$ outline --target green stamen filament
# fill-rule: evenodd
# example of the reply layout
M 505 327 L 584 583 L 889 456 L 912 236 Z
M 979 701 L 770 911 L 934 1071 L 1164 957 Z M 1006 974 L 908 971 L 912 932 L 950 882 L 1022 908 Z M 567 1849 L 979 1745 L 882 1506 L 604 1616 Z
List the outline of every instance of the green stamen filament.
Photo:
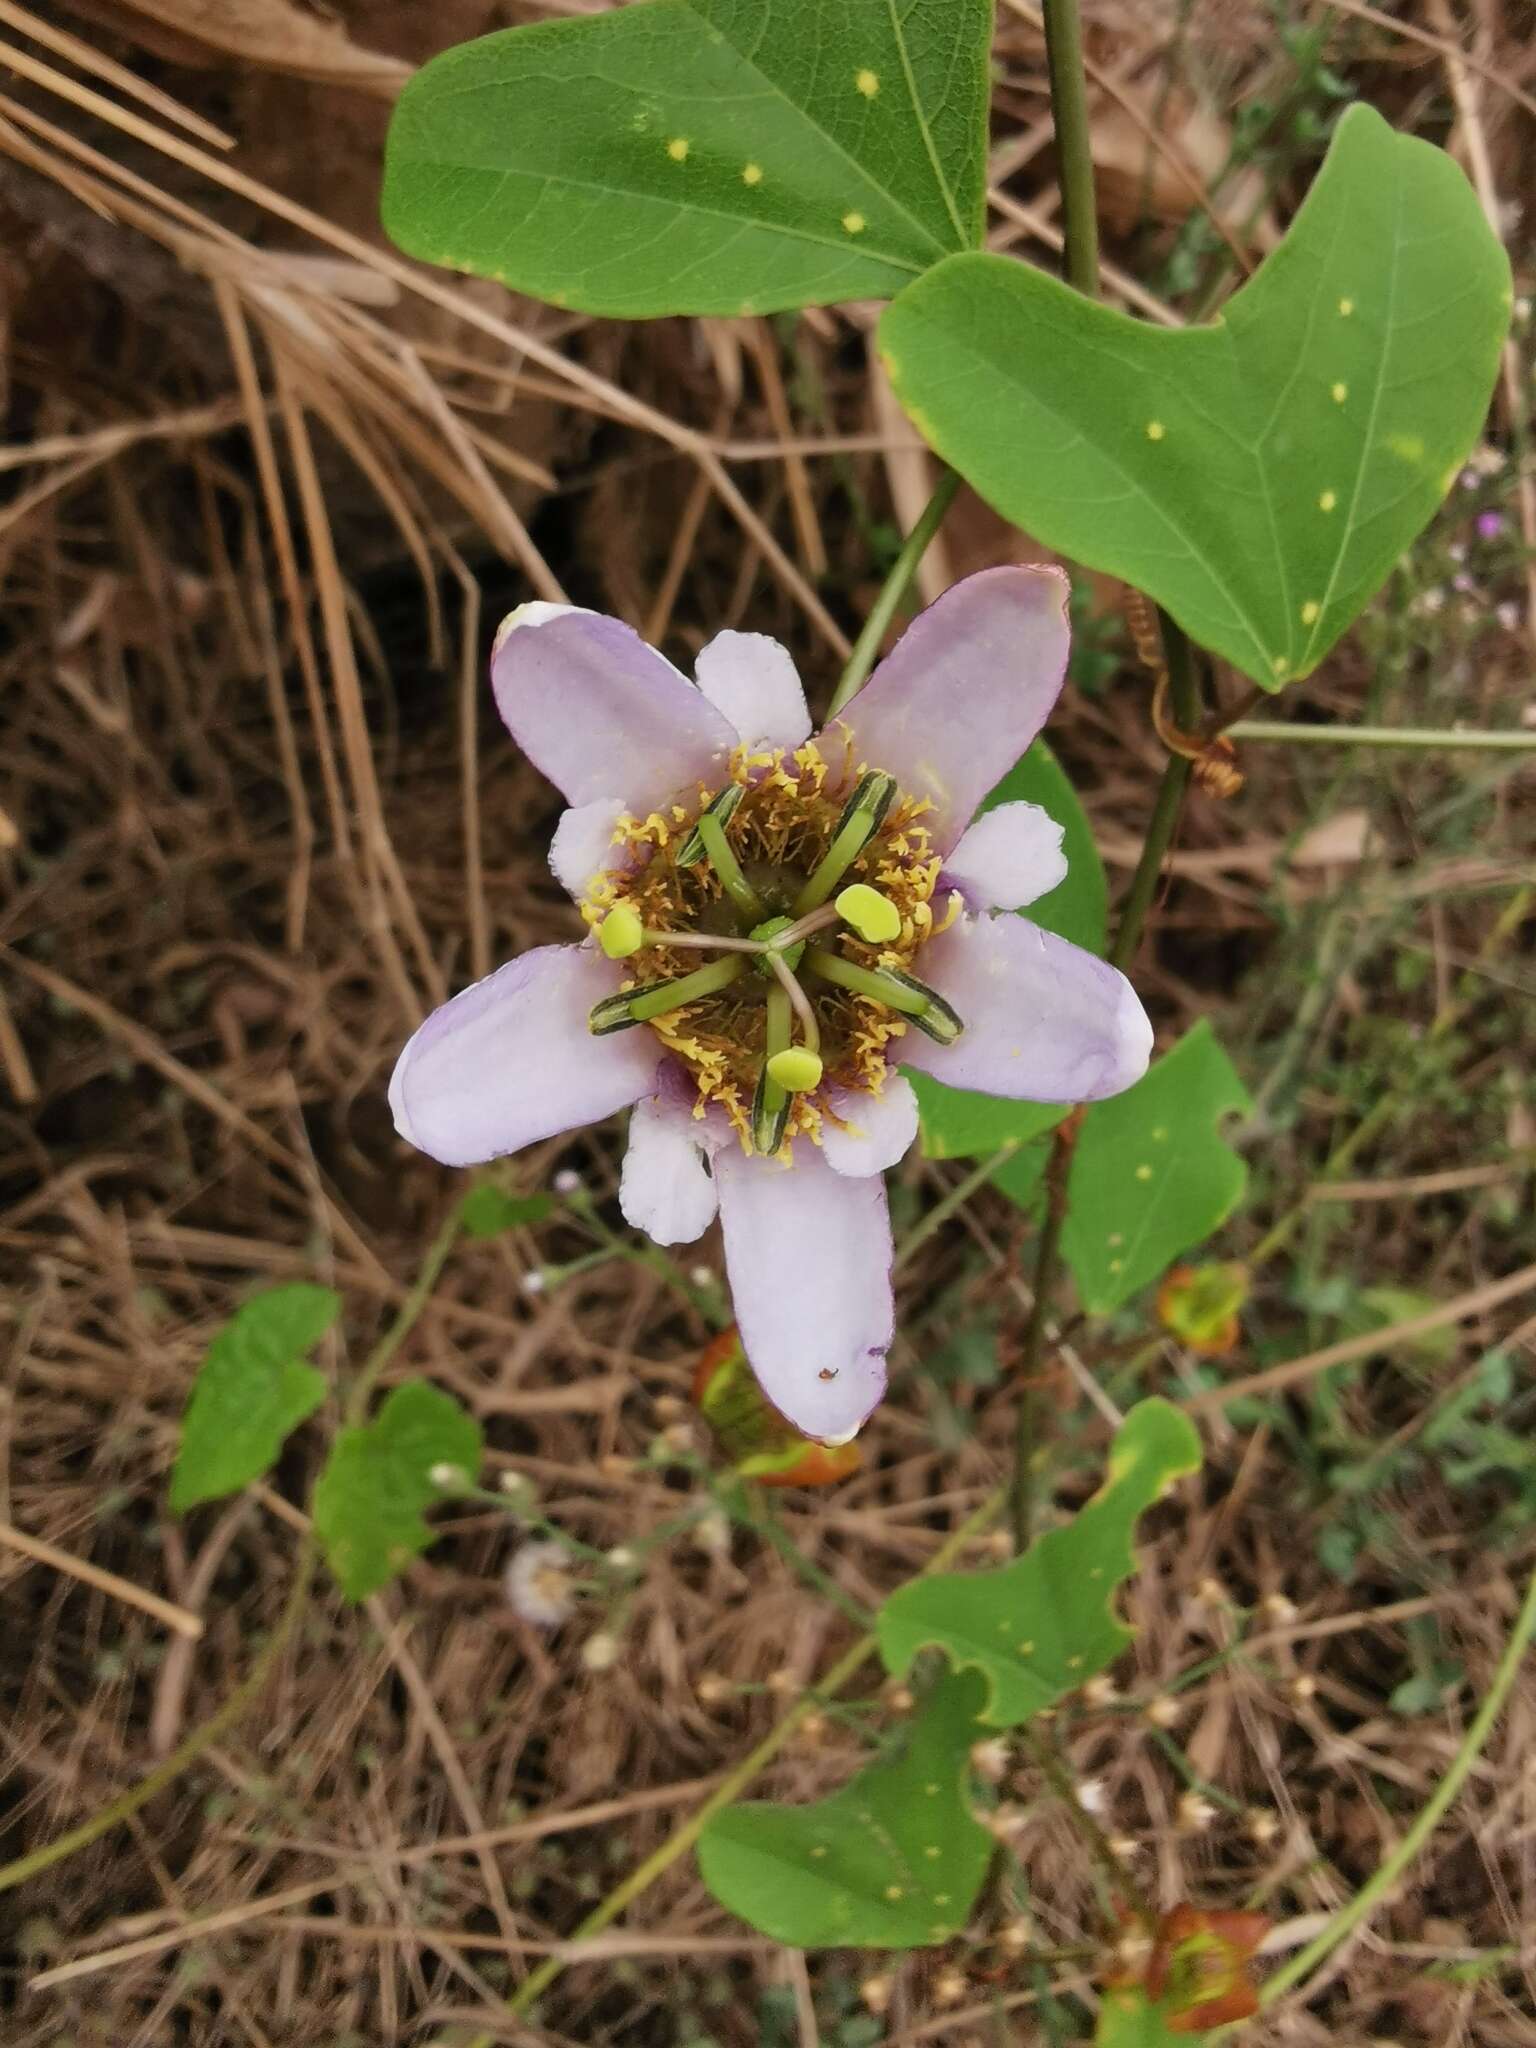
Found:
M 839 821 L 831 844 L 792 906 L 797 918 L 825 903 L 881 824 L 897 789 L 893 777 L 873 771 L 860 779 Z
M 693 973 L 636 990 L 624 991 L 595 1005 L 589 1014 L 589 1029 L 598 1036 L 660 1018 L 727 987 L 743 972 L 744 962 L 733 956 L 713 962 Z
M 910 1018 L 916 1027 L 940 1044 L 952 1045 L 964 1031 L 964 1022 L 936 990 L 905 972 L 887 969 L 866 969 L 822 948 L 810 948 L 806 958 L 806 966 L 834 984 L 865 995 Z
M 707 810 L 698 819 L 696 829 L 706 856 L 719 881 L 743 918 L 754 925 L 763 918 L 763 905 L 750 885 L 726 839 L 719 817 Z
M 873 999 L 898 1012 L 916 1018 L 929 1008 L 929 998 L 918 990 L 908 986 L 888 971 L 862 967 L 822 948 L 810 948 L 806 958 L 806 967 L 828 982 Z
M 789 995 L 781 986 L 769 990 L 765 1000 L 765 1061 L 758 1082 L 752 1110 L 752 1136 L 754 1150 L 765 1157 L 777 1153 L 783 1142 L 790 1104 L 788 1092 L 771 1076 L 771 1064 L 778 1055 L 791 1047 L 792 1012 Z

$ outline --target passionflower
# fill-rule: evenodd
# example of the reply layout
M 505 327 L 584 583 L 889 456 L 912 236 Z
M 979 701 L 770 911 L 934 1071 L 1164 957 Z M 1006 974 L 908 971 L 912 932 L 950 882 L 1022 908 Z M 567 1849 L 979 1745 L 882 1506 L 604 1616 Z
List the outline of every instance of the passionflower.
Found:
M 725 630 L 701 649 L 692 682 L 619 620 L 543 601 L 516 609 L 498 630 L 490 668 L 497 705 L 515 740 L 566 798 L 549 859 L 589 928 L 584 941 L 525 952 L 433 1013 L 403 1049 L 389 1089 L 397 1130 L 443 1164 L 467 1167 L 632 1106 L 619 1198 L 626 1219 L 662 1245 L 695 1240 L 719 1214 L 741 1341 L 769 1399 L 807 1437 L 845 1441 L 880 1400 L 893 1328 L 891 1238 L 882 1176 L 917 1135 L 917 1103 L 902 1066 L 990 1095 L 1064 1104 L 1113 1096 L 1145 1071 L 1151 1028 L 1125 977 L 1092 955 L 1012 914 L 1056 886 L 1066 873 L 1059 827 L 1037 805 L 1005 803 L 972 820 L 982 799 L 1038 733 L 1060 689 L 1067 654 L 1066 578 L 1055 569 L 1005 566 L 962 580 L 921 614 L 850 704 L 816 736 L 790 654 L 768 636 Z

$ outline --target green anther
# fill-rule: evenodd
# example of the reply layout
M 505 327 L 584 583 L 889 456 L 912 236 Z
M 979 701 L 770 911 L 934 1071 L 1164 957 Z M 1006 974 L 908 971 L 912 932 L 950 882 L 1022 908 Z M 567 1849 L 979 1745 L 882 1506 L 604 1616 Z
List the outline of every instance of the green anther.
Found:
M 840 817 L 829 848 L 799 894 L 792 909 L 797 918 L 821 906 L 834 894 L 840 881 L 882 823 L 895 796 L 897 786 L 894 778 L 876 770 L 861 776 Z
M 817 1054 L 802 1046 L 792 1046 L 772 1055 L 765 1068 L 771 1080 L 790 1093 L 811 1092 L 819 1086 L 823 1077 L 823 1062 Z
M 869 944 L 885 944 L 897 938 L 901 930 L 901 916 L 895 905 L 877 890 L 865 883 L 854 883 L 843 890 L 835 897 L 835 907 L 840 917 Z
M 628 957 L 640 949 L 645 942 L 644 930 L 641 919 L 631 906 L 619 905 L 610 910 L 597 929 L 597 938 L 601 949 L 608 958 L 617 960 Z
M 779 915 L 758 924 L 747 935 L 754 943 L 767 944 L 781 932 L 790 928 L 794 920 L 786 915 Z M 806 941 L 802 940 L 780 950 L 779 956 L 792 973 L 797 968 L 803 955 Z M 773 970 L 765 958 L 759 958 L 753 962 L 754 969 L 765 978 L 774 979 Z
M 706 814 L 711 815 L 723 826 L 729 823 L 745 794 L 742 784 L 732 783 L 718 793 L 706 808 Z M 697 822 L 681 844 L 676 855 L 677 866 L 693 867 L 706 858 L 706 848 Z
M 791 1046 L 792 1010 L 788 994 L 776 984 L 765 997 L 765 1061 L 755 1092 L 751 1118 L 753 1149 L 762 1156 L 773 1156 L 783 1144 L 790 1106 L 788 1093 L 770 1074 L 771 1065 Z
M 925 983 L 899 970 L 865 968 L 823 948 L 810 948 L 805 965 L 826 981 L 877 1001 L 911 1019 L 915 1026 L 940 1044 L 954 1044 L 964 1029 L 963 1022 L 947 1002 Z
M 762 918 L 764 906 L 748 882 L 727 840 L 719 816 L 712 810 L 706 810 L 698 819 L 695 830 L 702 842 L 707 860 L 741 916 L 752 925 Z
M 589 1013 L 589 1030 L 595 1035 L 605 1035 L 655 1019 L 727 988 L 744 970 L 744 956 L 735 953 L 689 974 L 619 993 L 596 1004 Z

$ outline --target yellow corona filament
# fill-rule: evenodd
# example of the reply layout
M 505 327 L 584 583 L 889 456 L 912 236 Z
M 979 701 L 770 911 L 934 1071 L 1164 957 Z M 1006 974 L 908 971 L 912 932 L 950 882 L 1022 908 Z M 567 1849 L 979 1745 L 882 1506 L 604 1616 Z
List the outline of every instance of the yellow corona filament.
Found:
M 796 1094 L 813 1092 L 820 1085 L 824 1071 L 822 1059 L 805 1047 L 790 1047 L 773 1055 L 767 1062 L 767 1071 L 771 1079 L 787 1092 Z
M 902 918 L 890 899 L 865 883 L 854 883 L 843 889 L 833 901 L 840 917 L 869 944 L 885 944 L 899 938 L 902 928 Z
M 639 951 L 644 941 L 642 920 L 632 907 L 620 903 L 610 910 L 596 929 L 600 948 L 608 958 L 616 960 L 626 958 Z

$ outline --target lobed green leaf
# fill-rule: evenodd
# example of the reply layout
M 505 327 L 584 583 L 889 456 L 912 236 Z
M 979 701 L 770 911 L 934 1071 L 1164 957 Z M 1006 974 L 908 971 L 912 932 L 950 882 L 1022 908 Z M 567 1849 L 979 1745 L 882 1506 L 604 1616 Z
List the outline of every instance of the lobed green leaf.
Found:
M 1141 1402 L 1128 1415 L 1113 1442 L 1105 1484 L 1070 1522 L 1043 1535 L 1011 1566 L 988 1572 L 938 1575 L 909 1582 L 888 1599 L 877 1618 L 881 1653 L 892 1676 L 902 1676 L 922 1648 L 940 1647 L 957 1670 L 976 1669 L 987 1679 L 988 1701 L 980 1719 L 995 1728 L 1026 1722 L 1109 1664 L 1132 1639 L 1113 1609 L 1113 1594 L 1135 1567 L 1131 1539 L 1137 1518 L 1180 1477 L 1199 1468 L 1200 1440 L 1187 1416 L 1155 1397 Z
M 392 1390 L 372 1421 L 341 1430 L 314 1491 L 314 1524 L 331 1567 L 348 1599 L 357 1601 L 376 1591 L 432 1542 L 432 1531 L 422 1511 L 452 1493 L 434 1482 L 430 1473 L 438 1466 L 452 1466 L 471 1484 L 479 1475 L 483 1448 L 481 1427 L 451 1396 L 423 1381 L 410 1381 Z
M 1175 331 L 1151 326 L 1087 299 L 1023 262 L 975 252 L 949 257 L 907 288 L 882 317 L 880 347 L 902 402 L 927 439 L 1008 519 L 1071 558 L 1134 584 L 1163 604 L 1187 633 L 1271 690 L 1316 668 L 1431 517 L 1482 428 L 1511 306 L 1509 263 L 1464 175 L 1442 150 L 1394 131 L 1367 105 L 1345 113 L 1313 187 L 1279 246 L 1211 324 Z
M 340 1297 L 328 1288 L 299 1283 L 268 1289 L 247 1301 L 213 1339 L 193 1385 L 186 1408 L 170 1488 L 170 1506 L 175 1513 L 239 1490 L 270 1471 L 288 1434 L 320 1405 L 327 1391 L 324 1376 L 303 1360 L 305 1355 L 333 1325 L 341 1307 Z
M 993 1838 L 972 1816 L 968 1797 L 970 1748 L 980 1732 L 976 1722 L 983 1689 L 974 1675 L 946 1674 L 928 1696 L 897 1759 L 872 1762 L 832 1797 L 799 1809 L 756 1801 L 729 1807 L 710 1821 L 697 1845 L 701 1872 L 711 1893 L 728 1909 L 773 1939 L 797 1947 L 859 1946 L 904 1949 L 947 1940 L 964 1925 L 986 1872 Z
M 1225 1118 L 1252 1108 L 1247 1091 L 1204 1018 L 1129 1091 L 1089 1109 L 1073 1151 L 1062 1245 L 1085 1308 L 1101 1312 L 1113 1309 L 1163 1273 L 1175 1257 L 1208 1238 L 1236 1207 L 1247 1184 L 1247 1166 L 1222 1135 Z
M 408 254 L 498 280 L 556 304 L 620 318 L 679 313 L 740 315 L 891 294 L 946 253 L 980 243 L 983 223 L 992 0 L 946 0 L 943 6 L 900 7 L 877 0 L 648 0 L 607 14 L 509 29 L 443 52 L 408 82 L 389 128 L 382 206 L 385 229 Z

